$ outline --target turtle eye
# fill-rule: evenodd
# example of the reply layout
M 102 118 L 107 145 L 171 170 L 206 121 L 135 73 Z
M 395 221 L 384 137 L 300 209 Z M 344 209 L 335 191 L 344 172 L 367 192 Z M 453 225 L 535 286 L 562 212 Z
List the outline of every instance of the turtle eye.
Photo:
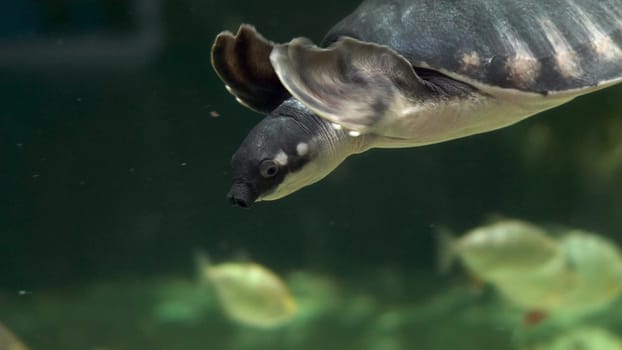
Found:
M 278 172 L 279 170 L 279 164 L 277 163 L 273 160 L 267 159 L 269 160 L 264 160 L 260 163 L 259 168 L 260 175 L 265 178 L 271 178 L 275 176 Z

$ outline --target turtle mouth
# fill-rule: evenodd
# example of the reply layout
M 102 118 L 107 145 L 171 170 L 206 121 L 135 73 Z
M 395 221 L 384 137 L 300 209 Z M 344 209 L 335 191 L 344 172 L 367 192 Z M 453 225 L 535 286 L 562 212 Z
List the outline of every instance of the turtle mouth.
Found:
M 258 196 L 250 185 L 245 183 L 234 183 L 231 188 L 227 195 L 228 200 L 233 206 L 243 208 L 250 208 L 257 198 Z

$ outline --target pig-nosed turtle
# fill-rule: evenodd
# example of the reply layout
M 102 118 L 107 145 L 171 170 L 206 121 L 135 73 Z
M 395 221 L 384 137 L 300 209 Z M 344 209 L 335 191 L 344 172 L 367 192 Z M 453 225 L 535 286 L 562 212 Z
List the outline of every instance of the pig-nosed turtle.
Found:
M 622 78 L 622 0 L 366 0 L 352 13 L 330 30 L 319 47 L 306 38 L 296 38 L 285 44 L 276 44 L 265 39 L 250 25 L 242 25 L 237 33 L 224 32 L 217 36 L 212 49 L 212 64 L 230 92 L 244 105 L 268 116 L 252 129 L 232 159 L 233 183 L 229 197 L 233 204 L 247 208 L 255 201 L 281 198 L 326 176 L 348 156 L 376 147 L 386 148 L 409 147 L 435 143 L 501 128 L 590 92 L 618 83 Z

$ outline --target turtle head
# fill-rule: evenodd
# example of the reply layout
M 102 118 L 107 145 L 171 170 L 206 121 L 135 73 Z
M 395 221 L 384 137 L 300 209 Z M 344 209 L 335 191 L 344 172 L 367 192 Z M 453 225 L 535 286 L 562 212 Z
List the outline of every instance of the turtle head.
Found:
M 335 148 L 336 140 L 334 130 L 324 121 L 315 115 L 294 98 L 286 101 L 254 127 L 249 133 L 233 156 L 231 161 L 233 181 L 228 197 L 232 204 L 239 207 L 248 208 L 256 201 L 279 199 L 319 180 L 332 171 L 345 157 L 335 157 Z
M 236 34 L 225 32 L 218 35 L 212 48 L 212 64 L 216 72 L 226 85 L 227 90 L 243 105 L 262 114 L 269 114 L 248 135 L 234 155 L 232 161 L 233 185 L 228 195 L 233 204 L 242 207 L 250 207 L 255 201 L 279 199 L 323 178 L 342 162 L 350 154 L 361 151 L 364 137 L 359 137 L 354 141 L 342 131 L 333 128 L 329 120 L 318 117 L 318 108 L 311 108 L 314 101 L 304 101 L 297 97 L 286 88 L 275 70 L 277 66 L 284 78 L 297 76 L 290 66 L 283 62 L 283 50 L 275 50 L 275 44 L 262 37 L 252 26 L 242 25 Z M 331 91 L 330 101 L 339 101 L 344 97 L 335 92 L 338 88 Z M 323 92 L 327 85 L 320 81 L 315 86 L 318 93 Z M 315 69 L 307 69 L 322 77 L 330 77 L 331 74 L 318 73 Z M 349 82 L 361 75 L 346 73 Z M 301 48 L 305 49 L 306 41 L 299 40 Z M 313 67 L 313 64 L 300 64 L 305 67 Z M 368 101 L 368 96 L 363 96 L 362 100 Z M 361 100 L 359 95 L 354 100 Z M 377 103 L 381 108 L 384 103 Z M 295 82 L 304 81 L 298 78 Z

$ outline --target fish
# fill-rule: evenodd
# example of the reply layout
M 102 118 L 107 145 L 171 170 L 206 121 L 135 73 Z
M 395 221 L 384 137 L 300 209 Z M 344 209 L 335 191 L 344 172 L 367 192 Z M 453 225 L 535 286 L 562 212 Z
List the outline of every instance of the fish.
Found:
M 0 350 L 29 350 L 29 348 L 18 339 L 7 327 L 0 323 Z
M 531 277 L 516 276 L 512 282 L 508 281 L 496 282 L 497 289 L 508 299 L 520 306 L 534 310 L 546 310 L 550 312 L 582 315 L 599 310 L 608 305 L 618 297 L 622 291 L 622 257 L 619 249 L 614 242 L 596 233 L 573 229 L 562 235 L 560 239 L 560 260 L 564 262 L 555 269 L 544 270 L 535 270 Z
M 442 264 L 448 265 L 452 259 L 459 258 L 470 273 L 493 285 L 495 289 L 506 301 L 526 311 L 525 318 L 526 324 L 538 323 L 550 314 L 583 315 L 602 309 L 618 298 L 622 291 L 622 254 L 616 243 L 594 232 L 576 229 L 567 229 L 553 234 L 535 225 L 520 220 L 510 219 L 479 227 L 469 231 L 460 238 L 454 238 L 445 232 L 440 233 L 440 253 Z
M 579 275 L 565 264 L 564 256 L 561 252 L 558 257 L 551 263 L 538 267 L 534 267 L 531 272 L 518 275 L 509 274 L 494 281 L 493 284 L 496 290 L 507 302 L 525 310 L 525 315 L 524 320 L 526 325 L 533 325 L 547 318 L 551 313 L 559 311 L 564 306 L 562 302 L 567 294 L 577 289 L 581 283 Z
M 603 308 L 617 298 L 622 291 L 622 255 L 618 246 L 613 241 L 593 232 L 574 229 L 564 235 L 561 241 L 562 250 L 570 270 L 577 275 L 579 282 L 575 289 L 569 290 L 560 301 L 558 307 L 575 310 L 590 310 Z
M 197 261 L 200 276 L 211 285 L 224 312 L 230 319 L 240 324 L 254 327 L 267 329 L 280 327 L 294 319 L 298 309 L 296 301 L 285 282 L 274 272 L 259 264 L 252 262 L 226 262 L 212 265 L 205 254 L 198 254 Z
M 469 273 L 477 278 L 487 282 L 493 282 L 506 279 L 508 275 L 531 274 L 535 268 L 540 268 L 546 265 L 555 265 L 559 255 L 559 244 L 544 231 L 535 225 L 516 219 L 505 219 L 467 231 L 463 236 L 456 238 L 446 231 L 440 231 L 438 235 L 439 247 L 439 266 L 442 271 L 447 271 L 454 260 L 459 260 Z
M 538 342 L 524 349 L 526 350 L 622 350 L 622 339 L 618 333 L 604 328 L 589 326 L 575 327 L 554 336 L 547 340 Z

